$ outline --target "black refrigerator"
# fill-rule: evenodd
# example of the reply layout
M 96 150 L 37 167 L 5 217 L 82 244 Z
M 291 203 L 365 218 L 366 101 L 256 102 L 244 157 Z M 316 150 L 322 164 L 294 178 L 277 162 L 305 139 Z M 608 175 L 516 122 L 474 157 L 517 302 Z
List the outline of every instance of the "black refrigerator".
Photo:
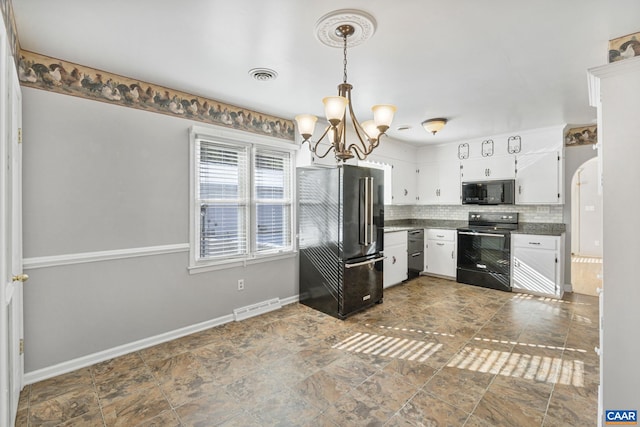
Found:
M 299 298 L 301 303 L 335 317 L 342 319 L 383 300 L 384 176 L 382 170 L 346 165 L 341 165 L 335 168 L 320 169 L 302 168 L 297 169 L 298 224 L 299 270 Z

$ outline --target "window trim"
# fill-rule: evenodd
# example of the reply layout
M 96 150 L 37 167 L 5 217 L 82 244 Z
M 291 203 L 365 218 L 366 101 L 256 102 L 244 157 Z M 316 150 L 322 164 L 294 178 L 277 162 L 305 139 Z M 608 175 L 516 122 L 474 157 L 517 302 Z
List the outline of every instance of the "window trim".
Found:
M 188 270 L 190 274 L 245 266 L 253 264 L 295 257 L 297 253 L 297 241 L 295 237 L 296 223 L 296 190 L 295 177 L 296 153 L 299 148 L 297 144 L 289 141 L 230 129 L 220 129 L 193 125 L 189 130 L 189 261 Z M 197 197 L 197 172 L 198 168 L 196 152 L 197 140 L 205 140 L 216 143 L 227 144 L 235 146 L 243 145 L 247 147 L 249 152 L 248 172 L 249 188 L 249 198 L 248 202 L 249 214 L 248 232 L 250 237 L 248 241 L 248 254 L 241 256 L 225 257 L 217 259 L 198 259 L 200 242 L 198 237 L 200 210 Z M 256 254 L 253 231 L 255 216 L 252 210 L 255 203 L 253 196 L 253 156 L 256 148 L 290 152 L 291 159 L 291 211 L 290 232 L 292 241 L 290 250 Z

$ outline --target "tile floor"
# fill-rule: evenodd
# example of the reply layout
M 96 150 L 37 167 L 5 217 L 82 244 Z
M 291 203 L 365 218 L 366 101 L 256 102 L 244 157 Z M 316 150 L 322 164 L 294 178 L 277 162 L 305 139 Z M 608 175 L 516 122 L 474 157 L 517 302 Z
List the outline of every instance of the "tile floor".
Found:
M 422 277 L 385 290 L 385 302 L 342 322 L 297 303 L 251 319 L 214 328 L 25 387 L 21 396 L 17 426 L 343 426 L 595 426 L 597 415 L 598 359 L 592 349 L 598 344 L 598 303 L 595 297 L 572 294 L 558 300 L 501 292 L 428 277 Z

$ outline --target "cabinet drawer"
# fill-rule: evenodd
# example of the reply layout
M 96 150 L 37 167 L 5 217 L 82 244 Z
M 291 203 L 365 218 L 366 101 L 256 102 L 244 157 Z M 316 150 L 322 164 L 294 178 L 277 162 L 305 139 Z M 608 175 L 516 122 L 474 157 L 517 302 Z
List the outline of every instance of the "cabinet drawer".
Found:
M 427 240 L 453 241 L 455 241 L 456 237 L 456 230 L 436 229 L 427 229 Z
M 536 248 L 550 250 L 554 250 L 558 249 L 560 238 L 556 236 L 534 235 L 530 235 L 512 234 L 512 242 L 514 247 L 527 248 Z
M 394 232 L 388 232 L 384 234 L 384 245 L 385 247 L 402 244 L 407 245 L 407 231 L 396 231 Z

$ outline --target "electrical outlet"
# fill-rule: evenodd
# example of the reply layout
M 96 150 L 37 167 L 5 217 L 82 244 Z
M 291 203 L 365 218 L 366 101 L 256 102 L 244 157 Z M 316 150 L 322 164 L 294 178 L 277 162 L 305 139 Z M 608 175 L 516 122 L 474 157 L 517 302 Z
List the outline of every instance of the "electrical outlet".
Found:
M 244 285 L 245 287 L 244 280 L 245 279 L 238 279 L 238 285 L 237 283 L 238 291 L 240 291 L 244 290 Z

